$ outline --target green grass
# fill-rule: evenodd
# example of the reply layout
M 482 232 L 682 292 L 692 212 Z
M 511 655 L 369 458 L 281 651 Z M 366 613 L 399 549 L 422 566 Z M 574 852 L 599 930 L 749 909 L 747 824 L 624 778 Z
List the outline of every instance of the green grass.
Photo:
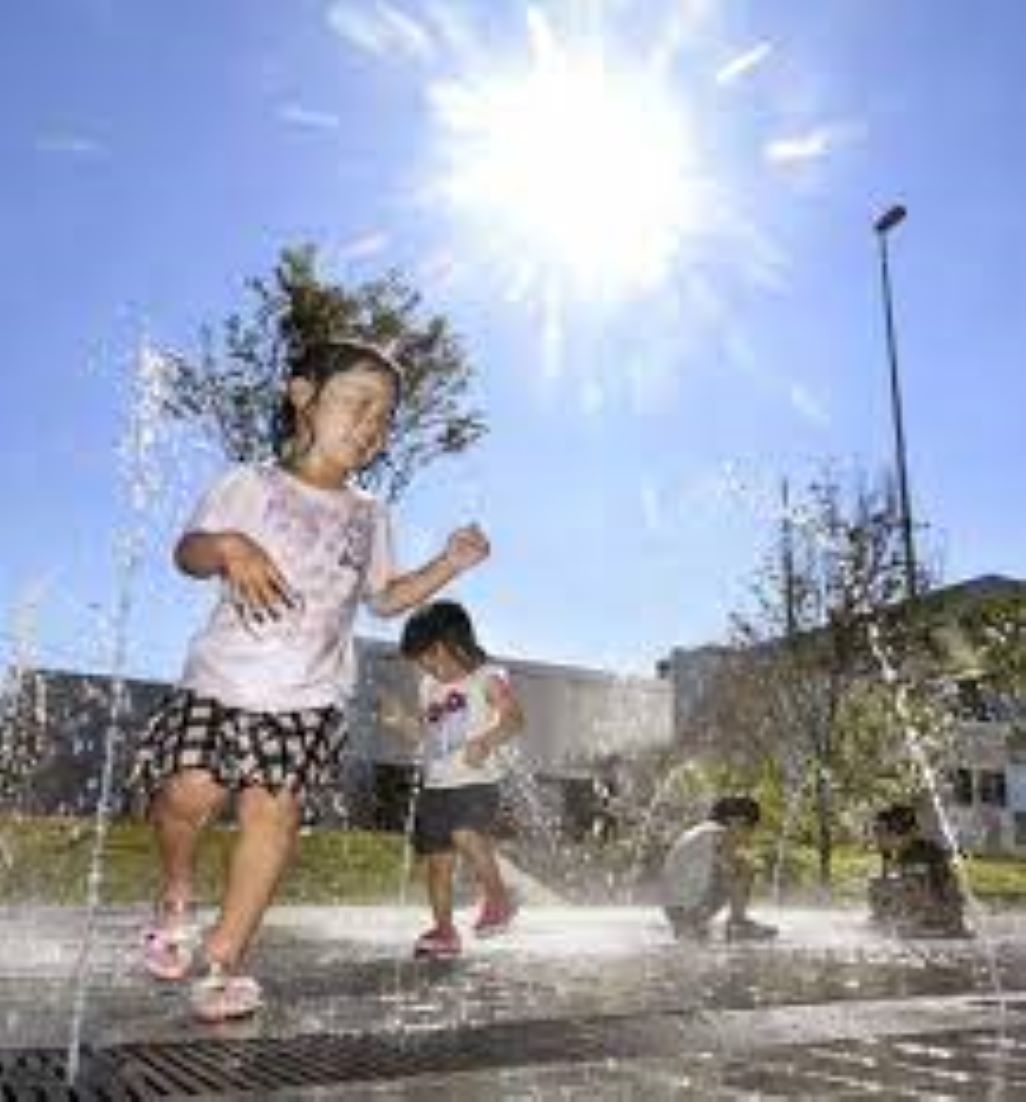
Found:
M 1008 857 L 1002 858 L 993 857 L 989 858 L 972 858 L 966 862 L 971 886 L 977 897 L 983 900 L 1017 903 L 1026 902 L 1026 863 L 1022 859 Z
M 320 904 L 386 901 L 398 899 L 404 876 L 403 844 L 399 836 L 383 833 L 323 830 L 301 837 L 298 855 L 277 897 L 278 902 Z M 92 820 L 51 818 L 17 819 L 0 816 L 0 904 L 36 902 L 43 904 L 82 904 L 87 898 L 89 869 L 93 844 Z M 101 899 L 106 904 L 122 904 L 153 900 L 157 889 L 158 864 L 151 830 L 141 822 L 121 821 L 110 824 L 103 863 Z M 197 898 L 205 903 L 217 900 L 226 857 L 234 832 L 228 827 L 217 827 L 208 832 L 200 851 L 197 873 Z
M 964 862 L 971 890 L 981 902 L 1019 904 L 1026 903 L 1026 861 L 1011 857 L 967 857 Z M 880 859 L 868 849 L 842 845 L 834 850 L 832 864 L 832 896 L 840 902 L 865 902 L 867 881 L 878 873 Z M 818 885 L 818 857 L 813 847 L 792 847 L 785 855 L 785 873 L 783 879 L 785 896 L 797 899 L 814 895 Z M 759 855 L 763 871 L 762 886 L 769 884 L 772 873 L 774 856 L 765 851 Z
M 399 899 L 405 874 L 403 841 L 397 835 L 359 831 L 317 830 L 301 838 L 298 856 L 276 898 L 281 903 L 323 904 L 393 902 Z M 93 841 L 92 820 L 61 818 L 0 818 L 0 903 L 82 904 L 87 898 L 89 866 Z M 101 898 L 105 904 L 124 904 L 150 901 L 156 895 L 158 868 L 151 830 L 142 822 L 121 820 L 111 824 L 104 856 Z M 1012 858 L 973 858 L 966 861 L 971 887 L 981 902 L 1026 905 L 1026 862 Z M 842 845 L 834 853 L 833 897 L 839 902 L 864 903 L 867 881 L 878 869 L 877 857 L 866 849 Z M 213 902 L 219 898 L 224 862 L 235 832 L 226 826 L 210 830 L 199 853 L 197 894 L 200 901 Z M 817 857 L 812 847 L 794 845 L 785 852 L 784 897 L 795 902 L 817 896 Z M 774 854 L 766 849 L 759 855 L 763 874 L 760 885 L 765 893 L 771 882 Z M 419 879 L 413 893 L 420 899 Z

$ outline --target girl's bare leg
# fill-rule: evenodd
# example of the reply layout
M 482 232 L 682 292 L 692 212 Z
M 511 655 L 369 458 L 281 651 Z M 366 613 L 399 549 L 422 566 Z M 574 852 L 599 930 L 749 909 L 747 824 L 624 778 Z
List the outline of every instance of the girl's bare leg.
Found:
M 486 899 L 492 904 L 505 904 L 508 900 L 508 893 L 495 857 L 495 848 L 492 839 L 475 831 L 459 830 L 453 833 L 453 842 L 457 849 L 470 863 L 481 885 Z
M 753 868 L 747 861 L 739 860 L 733 865 L 731 882 L 728 887 L 729 913 L 730 920 L 741 921 L 747 919 L 747 912 L 752 890 L 753 878 Z
M 189 769 L 173 776 L 163 785 L 154 800 L 150 816 L 156 837 L 162 866 L 161 907 L 166 910 L 181 910 L 192 900 L 196 849 L 203 828 L 224 806 L 227 796 L 226 790 L 205 770 Z
M 454 850 L 427 854 L 427 889 L 435 923 L 438 928 L 447 930 L 453 928 L 453 882 L 456 856 Z
M 207 940 L 207 952 L 211 959 L 233 969 L 241 962 L 272 898 L 279 881 L 296 849 L 300 815 L 300 798 L 287 789 L 273 794 L 264 788 L 253 786 L 241 790 L 238 806 L 239 834 L 230 856 L 227 885 L 218 921 Z

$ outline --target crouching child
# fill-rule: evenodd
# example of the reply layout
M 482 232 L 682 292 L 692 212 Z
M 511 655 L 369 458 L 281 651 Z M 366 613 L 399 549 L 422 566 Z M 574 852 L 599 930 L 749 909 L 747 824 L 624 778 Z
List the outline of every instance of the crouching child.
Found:
M 873 835 L 881 860 L 881 874 L 869 882 L 868 891 L 871 922 L 892 930 L 901 937 L 971 937 L 964 918 L 965 900 L 952 866 L 951 856 L 945 848 L 922 834 L 914 808 L 896 803 L 880 811 L 873 821 Z
M 665 914 L 677 938 L 703 940 L 710 936 L 710 922 L 723 910 L 728 910 L 724 936 L 730 941 L 769 940 L 777 935 L 776 928 L 753 920 L 748 913 L 755 870 L 743 850 L 752 837 L 761 817 L 758 801 L 746 796 L 727 796 L 716 800 L 706 820 L 682 833 L 670 849 L 662 868 L 662 891 Z

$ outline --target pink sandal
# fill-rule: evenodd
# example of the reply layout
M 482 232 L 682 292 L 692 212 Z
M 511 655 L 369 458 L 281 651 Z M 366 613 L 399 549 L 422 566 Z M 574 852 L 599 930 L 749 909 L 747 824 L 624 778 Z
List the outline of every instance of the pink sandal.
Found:
M 201 1022 L 214 1023 L 249 1017 L 263 1007 L 262 988 L 253 977 L 228 974 L 221 965 L 211 961 L 206 975 L 192 983 L 190 994 L 193 1013 Z
M 193 960 L 193 933 L 188 918 L 188 908 L 182 904 L 166 908 L 144 934 L 143 965 L 147 972 L 156 979 L 172 982 L 181 981 L 189 974 Z

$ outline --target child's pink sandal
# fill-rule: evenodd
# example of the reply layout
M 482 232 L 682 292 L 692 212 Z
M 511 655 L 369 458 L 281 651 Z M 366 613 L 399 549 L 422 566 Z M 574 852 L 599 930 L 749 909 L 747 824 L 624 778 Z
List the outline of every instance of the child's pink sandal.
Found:
M 212 962 L 206 975 L 192 983 L 190 995 L 193 1013 L 201 1022 L 214 1023 L 248 1017 L 263 1007 L 262 991 L 258 982 L 251 977 L 226 973 L 222 965 Z
M 184 905 L 169 908 L 144 932 L 143 965 L 147 972 L 156 979 L 173 982 L 183 980 L 189 973 L 193 962 L 192 932 L 187 918 L 188 910 Z

